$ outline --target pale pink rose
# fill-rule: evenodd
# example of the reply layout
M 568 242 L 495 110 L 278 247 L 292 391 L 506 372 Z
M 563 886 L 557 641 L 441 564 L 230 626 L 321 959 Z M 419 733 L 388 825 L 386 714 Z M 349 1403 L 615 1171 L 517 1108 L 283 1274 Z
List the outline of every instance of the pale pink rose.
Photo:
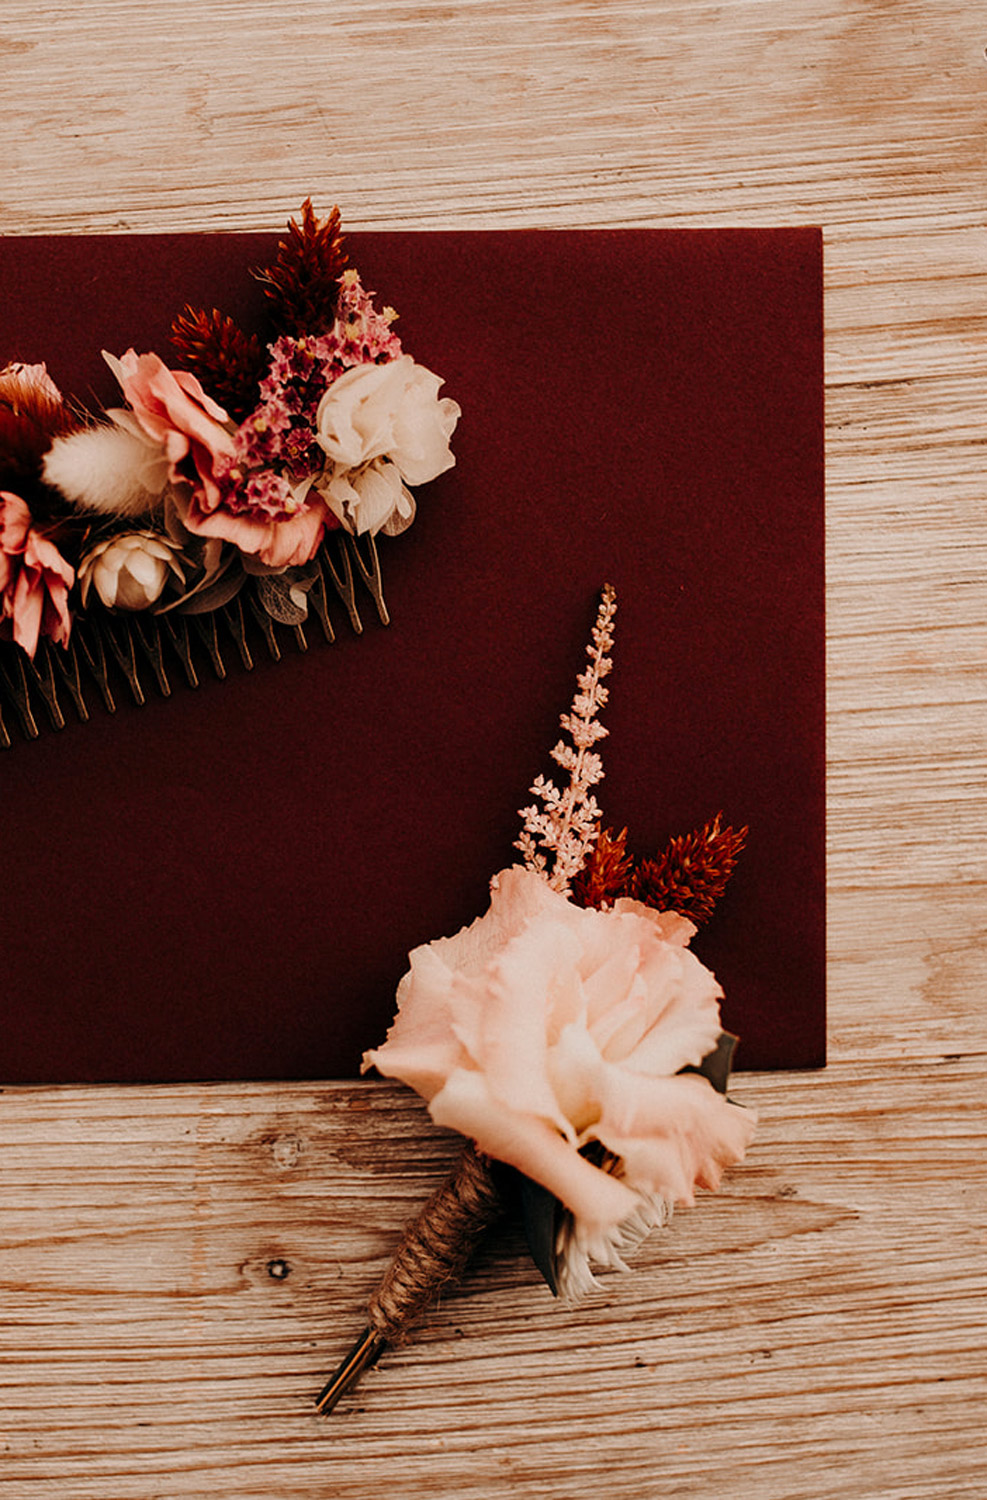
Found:
M 515 866 L 495 879 L 489 912 L 455 936 L 417 948 L 398 990 L 398 1015 L 383 1047 L 367 1053 L 363 1063 L 406 1082 L 426 1098 L 434 1121 L 473 1138 L 483 1152 L 516 1168 L 551 1191 L 571 1211 L 591 1248 L 644 1212 L 654 1221 L 655 1202 L 691 1204 L 696 1186 L 716 1187 L 724 1167 L 741 1159 L 754 1127 L 754 1115 L 726 1101 L 703 1076 L 679 1071 L 699 1064 L 720 1038 L 719 985 L 685 945 L 695 928 L 678 916 L 661 916 L 631 900 L 608 912 L 577 907 L 533 872 Z M 616 1170 L 601 1170 L 579 1152 L 595 1141 L 620 1160 Z
M 190 459 L 198 482 L 196 487 L 204 511 L 214 510 L 221 500 L 219 475 L 234 455 L 234 443 L 227 426 L 227 414 L 204 390 L 198 380 L 187 372 L 169 370 L 158 355 L 152 353 L 138 354 L 131 347 L 119 361 L 107 358 L 118 378 L 125 397 L 147 435 L 161 444 L 169 465 L 169 476 L 173 482 L 191 478 L 183 465 Z
M 74 572 L 53 543 L 33 528 L 30 510 L 21 498 L 8 492 L 0 492 L 0 624 L 5 624 L 17 642 L 33 660 L 42 633 L 64 647 L 68 644 L 72 619 L 68 607 L 68 592 L 74 581 Z
M 454 400 L 437 397 L 443 380 L 405 355 L 382 364 L 364 364 L 348 370 L 331 384 L 317 408 L 317 440 L 330 461 L 321 488 L 332 510 L 347 528 L 357 533 L 404 529 L 413 516 L 413 504 L 405 486 L 428 483 L 456 462 L 448 444 L 462 411 Z M 363 483 L 360 471 L 370 477 Z

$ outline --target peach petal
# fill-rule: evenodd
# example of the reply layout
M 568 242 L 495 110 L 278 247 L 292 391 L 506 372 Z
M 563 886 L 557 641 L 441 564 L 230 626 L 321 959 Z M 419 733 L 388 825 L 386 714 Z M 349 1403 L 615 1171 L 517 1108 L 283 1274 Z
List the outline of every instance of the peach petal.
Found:
M 15 586 L 12 611 L 14 639 L 33 661 L 40 636 L 44 602 L 43 590 L 32 582 L 26 572 L 22 571 Z
M 698 930 L 695 924 L 687 918 L 676 912 L 660 912 L 632 898 L 622 897 L 614 902 L 613 910 L 618 913 L 628 913 L 636 915 L 650 922 L 657 930 L 663 941 L 679 946 L 686 947 Z
M 492 1094 L 510 1108 L 551 1118 L 561 1131 L 568 1130 L 548 1078 L 548 1003 L 555 988 L 574 987 L 580 947 L 574 935 L 559 922 L 544 922 L 512 938 L 481 978 L 455 986 L 453 993 L 466 1003 L 455 1004 L 456 1034 L 486 1078 Z
M 452 973 L 429 948 L 423 947 L 411 954 L 411 967 L 398 988 L 398 1014 L 388 1033 L 385 1044 L 364 1054 L 362 1072 L 374 1065 L 385 1076 L 400 1078 L 428 1101 L 437 1093 L 450 1073 L 466 1063 L 467 1055 L 454 1035 L 451 996 Z M 420 990 L 428 991 L 429 1003 L 424 1005 L 418 1003 Z
M 207 395 L 196 378 L 186 372 L 173 372 L 153 353 L 138 354 L 132 347 L 118 360 L 109 360 L 120 382 L 124 395 L 145 432 L 162 445 L 170 464 L 170 477 L 174 483 L 183 478 L 179 467 L 187 457 L 191 457 L 202 488 L 206 507 L 211 510 L 220 503 L 221 494 L 216 479 L 217 460 L 233 458 L 235 450 L 232 437 L 223 424 L 227 419 L 227 413 Z
M 741 1161 L 756 1127 L 756 1113 L 730 1103 L 704 1079 L 696 1075 L 678 1075 L 672 1078 L 644 1079 L 613 1071 L 606 1080 L 601 1118 L 589 1134 L 623 1159 L 628 1177 L 645 1190 L 662 1194 L 676 1202 L 692 1204 L 694 1185 L 717 1187 L 724 1167 Z
M 311 560 L 321 541 L 325 525 L 325 509 L 317 503 L 290 517 L 282 519 L 261 518 L 234 514 L 221 507 L 205 510 L 196 494 L 182 518 L 186 529 L 196 535 L 229 541 L 243 552 L 257 556 L 267 567 L 282 568 L 301 565 Z
M 10 492 L 0 491 L 0 550 L 4 554 L 20 553 L 23 549 L 31 524 L 31 512 L 25 501 L 19 496 Z
M 2 595 L 2 618 L 11 621 L 14 639 L 33 660 L 41 633 L 64 646 L 68 642 L 72 619 L 68 607 L 68 591 L 74 581 L 74 571 L 54 544 L 32 527 L 30 510 L 21 497 L 0 491 L 0 591 Z
M 442 1091 L 434 1097 L 429 1110 L 437 1124 L 450 1127 L 474 1139 L 481 1151 L 516 1168 L 545 1187 L 582 1220 L 599 1227 L 615 1227 L 631 1216 L 639 1205 L 638 1195 L 613 1176 L 592 1165 L 543 1119 L 505 1108 L 502 1102 L 491 1097 L 482 1075 L 460 1069 L 451 1075 Z

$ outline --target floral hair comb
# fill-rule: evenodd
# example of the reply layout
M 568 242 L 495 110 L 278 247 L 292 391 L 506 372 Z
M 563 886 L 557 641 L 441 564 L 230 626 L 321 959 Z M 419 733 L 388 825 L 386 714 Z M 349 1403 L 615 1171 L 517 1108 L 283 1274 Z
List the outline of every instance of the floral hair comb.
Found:
M 757 1116 L 726 1096 L 734 1038 L 720 1029 L 719 984 L 687 947 L 697 925 L 709 917 L 733 870 L 748 831 L 723 828 L 719 816 L 686 838 L 674 839 L 659 858 L 635 861 L 627 851 L 627 832 L 604 831 L 593 788 L 604 776 L 596 745 L 607 733 L 597 717 L 606 700 L 616 601 L 609 585 L 603 593 L 584 671 L 552 757 L 566 776 L 563 786 L 539 776 L 517 845 L 524 862 L 494 876 L 489 910 L 466 929 L 416 949 L 397 992 L 398 1014 L 383 1045 L 365 1053 L 364 1065 L 407 1083 L 426 1099 L 434 1122 L 461 1132 L 468 1140 L 453 1171 L 407 1230 L 368 1308 L 367 1327 L 317 1398 L 317 1409 L 327 1413 L 388 1345 L 405 1340 L 446 1285 L 460 1277 L 482 1235 L 511 1199 L 519 1202 L 533 1259 L 553 1292 L 573 1301 L 594 1288 L 591 1266 L 627 1270 L 623 1256 L 668 1219 L 675 1203 L 692 1204 L 696 1187 L 716 1188 L 724 1168 L 743 1159 Z
M 338 208 L 321 222 L 307 199 L 271 265 L 255 273 L 266 293 L 268 327 L 248 334 L 221 311 L 186 308 L 171 329 L 181 368 L 171 369 L 153 352 L 104 356 L 119 381 L 124 405 L 91 416 L 63 397 L 44 365 L 8 364 L 0 373 L 0 745 L 11 745 L 1 707 L 10 704 L 26 738 L 37 738 L 41 709 L 54 729 L 64 727 L 67 700 L 82 721 L 88 718 L 87 688 L 95 687 L 109 711 L 115 708 L 113 672 L 120 672 L 134 701 L 143 704 L 149 683 L 167 696 L 175 668 L 195 687 L 203 658 L 221 678 L 231 645 L 247 669 L 259 641 L 276 660 L 286 640 L 306 649 L 305 625 L 314 614 L 327 641 L 335 639 L 332 600 L 356 633 L 363 629 L 358 603 L 365 589 L 382 624 L 388 622 L 376 537 L 400 535 L 415 519 L 414 491 L 455 463 L 449 444 L 461 409 L 438 393 L 443 381 L 403 352 L 391 307 L 378 310 L 343 249 Z

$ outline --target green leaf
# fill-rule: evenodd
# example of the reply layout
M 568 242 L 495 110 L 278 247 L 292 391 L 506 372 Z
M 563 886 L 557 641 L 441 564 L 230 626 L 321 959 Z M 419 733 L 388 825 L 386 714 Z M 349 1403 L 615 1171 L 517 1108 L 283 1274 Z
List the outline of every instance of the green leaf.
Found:
M 509 1194 L 517 1198 L 529 1251 L 536 1266 L 554 1296 L 559 1294 L 555 1245 L 559 1215 L 564 1211 L 562 1205 L 548 1189 L 528 1178 L 514 1168 L 504 1168 L 502 1182 L 505 1197 Z
M 688 1073 L 697 1073 L 706 1078 L 719 1093 L 727 1095 L 733 1055 L 739 1039 L 736 1035 L 721 1031 L 716 1047 L 704 1057 L 698 1067 L 688 1066 L 680 1071 Z

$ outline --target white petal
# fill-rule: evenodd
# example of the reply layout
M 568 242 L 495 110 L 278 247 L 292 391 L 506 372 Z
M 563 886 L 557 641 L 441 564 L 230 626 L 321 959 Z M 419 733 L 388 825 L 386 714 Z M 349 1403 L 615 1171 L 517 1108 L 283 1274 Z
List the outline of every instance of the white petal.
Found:
M 588 1225 L 569 1214 L 563 1215 L 556 1242 L 557 1266 L 560 1298 L 568 1302 L 578 1301 L 600 1286 L 589 1268 L 594 1264 L 602 1270 L 628 1271 L 623 1258 L 641 1244 L 655 1228 L 662 1227 L 671 1219 L 672 1207 L 667 1201 L 656 1195 L 641 1195 L 633 1213 L 613 1229 L 603 1230 Z

